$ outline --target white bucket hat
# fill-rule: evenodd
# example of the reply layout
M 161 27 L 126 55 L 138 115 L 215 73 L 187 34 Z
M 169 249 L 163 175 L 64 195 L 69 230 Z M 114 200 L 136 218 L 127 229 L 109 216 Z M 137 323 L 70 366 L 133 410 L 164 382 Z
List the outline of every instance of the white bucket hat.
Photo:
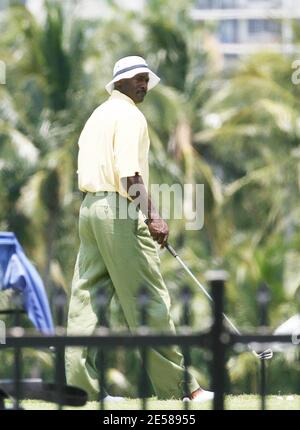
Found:
M 149 73 L 148 91 L 155 87 L 159 83 L 160 79 L 157 75 L 150 70 L 146 62 L 142 57 L 136 56 L 129 56 L 121 59 L 117 61 L 114 67 L 113 72 L 113 79 L 104 87 L 110 95 L 114 88 L 114 83 L 122 79 L 129 79 L 140 73 Z

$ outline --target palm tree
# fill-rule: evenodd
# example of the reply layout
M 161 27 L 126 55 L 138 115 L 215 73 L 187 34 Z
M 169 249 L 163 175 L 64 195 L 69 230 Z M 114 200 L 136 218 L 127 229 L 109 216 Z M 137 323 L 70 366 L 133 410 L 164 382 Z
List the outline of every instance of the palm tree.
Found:
M 48 285 L 50 266 L 54 256 L 60 246 L 56 239 L 59 234 L 60 227 L 58 220 L 62 217 L 72 223 L 77 198 L 73 195 L 75 186 L 76 141 L 85 116 L 91 107 L 80 98 L 88 86 L 83 68 L 84 37 L 83 35 L 85 23 L 72 22 L 68 28 L 61 8 L 58 3 L 46 2 L 46 19 L 45 26 L 38 22 L 24 6 L 12 7 L 4 24 L 7 29 L 5 38 L 1 42 L 1 52 L 5 53 L 9 78 L 6 88 L 1 88 L 3 96 L 1 106 L 5 120 L 5 125 L 2 129 L 3 139 L 7 139 L 8 151 L 11 153 L 16 145 L 26 145 L 28 152 L 26 169 L 19 164 L 20 187 L 9 191 L 9 195 L 13 202 L 11 215 L 8 219 L 7 228 L 14 230 L 27 245 L 31 245 L 31 252 L 35 259 L 43 269 L 44 280 Z M 18 222 L 20 216 L 26 219 L 21 228 Z M 2 158 L 9 159 L 14 155 L 8 153 Z M 15 156 L 20 158 L 20 150 Z M 13 36 L 19 34 L 18 40 Z
M 219 216 L 232 218 L 231 229 L 227 233 L 227 238 L 220 240 L 220 249 L 235 268 L 236 279 L 239 283 L 250 282 L 255 285 L 265 279 L 272 285 L 274 297 L 274 320 L 280 316 L 280 308 L 285 309 L 286 300 L 292 299 L 299 285 L 299 281 L 294 282 L 292 287 L 286 284 L 290 256 L 299 257 L 297 228 L 299 211 L 297 197 L 299 190 L 298 171 L 299 161 L 298 157 L 299 135 L 298 117 L 299 103 L 299 88 L 291 83 L 291 67 L 292 59 L 278 54 L 262 53 L 247 59 L 234 74 L 208 102 L 205 107 L 208 127 L 195 135 L 195 140 L 200 148 L 209 148 L 213 164 L 220 169 L 222 182 L 222 197 L 218 210 Z M 293 272 L 294 280 L 300 278 Z M 219 220 L 213 220 L 220 225 Z M 252 314 L 253 322 L 256 317 Z

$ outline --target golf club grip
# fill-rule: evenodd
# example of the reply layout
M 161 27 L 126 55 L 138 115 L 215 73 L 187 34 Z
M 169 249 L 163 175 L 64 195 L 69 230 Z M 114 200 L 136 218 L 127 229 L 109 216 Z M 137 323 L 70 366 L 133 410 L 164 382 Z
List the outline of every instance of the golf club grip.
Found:
M 169 251 L 172 256 L 176 258 L 178 255 L 172 246 L 167 243 L 166 242 L 165 248 Z M 149 220 L 147 219 L 145 219 L 144 223 L 145 221 L 145 225 L 146 223 L 148 226 Z
M 172 256 L 176 258 L 178 255 L 174 249 L 170 244 L 166 243 L 165 248 L 166 246 L 166 248 L 170 253 Z

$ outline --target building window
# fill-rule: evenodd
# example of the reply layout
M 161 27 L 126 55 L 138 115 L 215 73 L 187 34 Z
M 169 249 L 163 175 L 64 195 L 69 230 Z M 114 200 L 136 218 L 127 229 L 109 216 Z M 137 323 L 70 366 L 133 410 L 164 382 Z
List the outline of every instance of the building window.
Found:
M 249 34 L 263 33 L 267 33 L 280 34 L 281 32 L 281 25 L 279 21 L 260 19 L 250 19 L 248 22 L 248 30 Z
M 271 9 L 276 8 L 280 8 L 284 5 L 282 0 L 242 0 L 244 1 L 240 2 L 243 7 L 248 8 L 267 8 Z
M 195 3 L 196 8 L 203 9 L 230 9 L 243 8 L 241 9 L 250 8 L 279 8 L 283 6 L 282 0 L 196 0 Z
M 196 7 L 200 9 L 222 9 L 235 8 L 239 5 L 237 0 L 198 0 L 196 4 Z
M 219 40 L 223 43 L 236 43 L 238 38 L 238 22 L 235 20 L 221 20 L 220 23 L 218 32 L 219 34 Z

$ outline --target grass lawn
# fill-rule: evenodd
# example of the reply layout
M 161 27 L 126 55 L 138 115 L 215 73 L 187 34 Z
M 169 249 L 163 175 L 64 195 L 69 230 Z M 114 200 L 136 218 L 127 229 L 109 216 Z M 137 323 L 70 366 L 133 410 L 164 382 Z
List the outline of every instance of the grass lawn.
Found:
M 242 395 L 238 396 L 227 396 L 225 406 L 227 410 L 255 410 L 260 409 L 260 398 L 256 395 Z M 268 396 L 266 401 L 267 409 L 274 410 L 300 410 L 300 396 L 292 395 L 289 396 L 285 395 L 283 396 Z M 150 410 L 184 410 L 184 403 L 177 401 L 160 401 L 153 399 L 149 399 L 147 409 Z M 134 399 L 127 399 L 120 402 L 107 402 L 105 409 L 108 410 L 136 410 L 141 408 L 141 401 Z M 28 410 L 53 410 L 57 409 L 56 405 L 44 402 L 32 400 L 26 400 L 22 402 L 23 407 Z M 211 401 L 206 403 L 198 405 L 194 403 L 189 403 L 189 409 L 202 410 L 212 409 Z M 88 402 L 83 408 L 73 408 L 67 407 L 64 409 L 76 409 L 95 410 L 99 409 L 99 404 L 96 402 Z

